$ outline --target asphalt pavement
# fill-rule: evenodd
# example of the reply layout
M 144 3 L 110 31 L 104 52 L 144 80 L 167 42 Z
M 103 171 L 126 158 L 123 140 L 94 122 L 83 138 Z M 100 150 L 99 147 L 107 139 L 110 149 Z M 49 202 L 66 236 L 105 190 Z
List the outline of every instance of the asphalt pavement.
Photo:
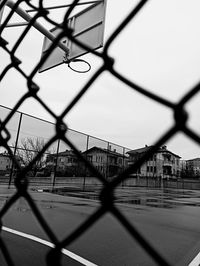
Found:
M 200 191 L 167 190 L 136 188 L 121 188 L 116 191 L 116 205 L 120 211 L 127 219 L 171 265 L 181 266 L 188 265 L 200 251 Z M 110 265 L 119 266 L 123 265 L 130 266 L 135 265 L 146 266 L 157 265 L 155 262 L 133 238 L 116 218 L 110 214 L 106 214 L 87 231 L 71 244 L 65 247 L 67 251 L 72 252 L 76 259 L 67 255 L 63 255 L 63 265 Z M 94 200 L 95 192 L 84 192 L 78 191 L 74 194 L 68 190 L 65 196 L 40 191 L 29 191 L 40 211 L 59 240 L 62 240 L 73 232 L 92 214 L 101 206 L 98 200 Z M 30 265 L 46 265 L 45 258 L 47 253 L 50 248 L 43 243 L 35 241 L 24 236 L 20 236 L 3 230 L 2 237 L 6 244 L 16 266 Z M 47 235 L 39 223 L 30 207 L 24 199 L 20 198 L 10 209 L 3 218 L 3 226 L 27 234 L 27 236 L 34 236 L 43 241 L 51 242 Z M 8 199 L 15 191 L 13 188 L 8 190 L 6 187 L 0 187 L 0 206 L 2 207 Z M 2 255 L 0 255 L 0 265 L 6 265 Z

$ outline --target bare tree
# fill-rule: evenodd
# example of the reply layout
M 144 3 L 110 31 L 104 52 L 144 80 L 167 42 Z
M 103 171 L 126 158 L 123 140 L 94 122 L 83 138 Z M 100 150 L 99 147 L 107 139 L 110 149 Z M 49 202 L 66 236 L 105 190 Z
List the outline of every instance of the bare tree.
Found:
M 17 149 L 17 154 L 16 154 L 20 163 L 22 167 L 25 167 L 29 165 L 32 161 L 38 154 L 43 148 L 45 145 L 44 139 L 40 138 L 36 138 L 26 137 L 28 138 L 24 138 L 21 140 L 21 144 Z M 41 154 L 40 158 L 36 161 L 32 168 L 32 172 L 33 176 L 36 176 L 37 172 L 43 169 L 45 165 L 46 160 L 46 156 L 45 154 Z

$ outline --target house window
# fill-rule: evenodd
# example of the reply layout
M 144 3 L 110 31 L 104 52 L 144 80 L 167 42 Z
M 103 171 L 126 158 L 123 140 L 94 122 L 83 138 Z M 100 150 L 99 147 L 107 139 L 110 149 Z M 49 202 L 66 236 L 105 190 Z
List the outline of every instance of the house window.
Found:
M 156 166 L 147 166 L 147 172 L 152 173 L 156 173 L 156 169 L 157 171 Z
M 139 167 L 136 172 L 137 174 L 141 174 L 141 169 Z
M 153 161 L 153 157 L 152 155 L 149 159 L 149 161 Z
M 167 161 L 171 162 L 172 160 L 172 158 L 170 154 L 163 154 L 163 157 L 165 161 Z
M 122 164 L 122 158 L 118 158 L 120 159 L 118 161 L 121 166 Z
M 155 161 L 156 159 L 156 154 L 153 154 L 149 159 L 149 161 Z
M 171 175 L 172 173 L 172 168 L 169 166 L 163 166 L 163 174 Z

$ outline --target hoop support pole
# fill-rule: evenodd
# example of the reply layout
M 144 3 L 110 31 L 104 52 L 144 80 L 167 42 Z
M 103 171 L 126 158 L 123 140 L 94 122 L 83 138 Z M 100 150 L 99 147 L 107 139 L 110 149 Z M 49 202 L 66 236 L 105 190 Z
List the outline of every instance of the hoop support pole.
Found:
M 45 7 L 46 10 L 51 10 L 64 8 L 72 6 L 72 4 L 68 4 L 66 5 L 55 6 L 49 7 Z M 85 5 L 90 4 L 102 2 L 104 0 L 96 0 L 98 1 L 95 1 L 83 2 L 75 4 L 78 6 L 81 5 Z M 31 10 L 26 10 L 27 13 L 33 12 L 37 12 L 37 10 L 33 9 L 29 9 Z
M 11 23 L 6 25 L 5 28 L 18 27 L 22 26 L 26 26 L 30 23 L 24 22 L 20 23 Z
M 34 22 L 33 25 L 36 29 L 44 35 L 53 42 L 56 38 L 53 34 L 43 27 L 40 23 L 36 22 Z M 30 15 L 21 8 L 19 7 L 17 7 L 15 11 L 15 12 L 25 20 L 28 22 L 31 22 L 32 18 Z M 62 42 L 58 42 L 57 46 L 59 46 L 67 55 L 69 54 L 69 50 Z M 12 0 L 8 0 L 6 3 L 6 5 L 12 9 L 15 5 L 15 4 Z

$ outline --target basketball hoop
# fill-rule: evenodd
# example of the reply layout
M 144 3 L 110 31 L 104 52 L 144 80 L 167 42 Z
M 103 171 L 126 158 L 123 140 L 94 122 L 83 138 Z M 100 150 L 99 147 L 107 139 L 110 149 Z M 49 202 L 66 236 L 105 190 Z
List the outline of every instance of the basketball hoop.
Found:
M 74 71 L 78 73 L 86 73 L 90 71 L 91 67 L 91 65 L 86 61 L 82 59 L 74 59 L 68 62 L 65 63 L 67 63 L 69 68 Z M 79 66 L 77 67 L 83 68 L 82 70 L 78 69 L 76 69 L 78 68 L 73 66 L 74 62 L 76 64 L 77 62 Z M 84 67 L 82 66 L 85 65 Z
M 41 31 L 45 36 L 43 44 L 41 59 L 45 56 L 45 60 L 40 67 L 38 71 L 40 73 L 64 63 L 67 63 L 69 68 L 74 71 L 80 73 L 87 73 L 91 68 L 90 64 L 83 60 L 79 60 L 80 57 L 86 54 L 91 52 L 96 53 L 95 50 L 103 47 L 104 28 L 105 24 L 105 18 L 106 6 L 107 0 L 96 1 L 90 1 L 86 3 L 92 3 L 88 7 L 73 15 L 67 18 L 67 12 L 62 26 L 58 25 L 55 25 L 54 21 L 50 21 L 51 19 L 47 16 L 44 17 L 50 22 L 56 26 L 47 32 Z M 57 43 L 57 47 L 54 48 L 49 55 L 47 59 L 45 55 L 48 50 L 56 39 Z M 72 29 L 70 36 L 64 36 L 64 27 L 66 31 L 67 30 Z M 62 35 L 58 42 L 57 37 Z M 79 45 L 79 42 L 83 44 L 83 46 Z M 28 20 L 31 21 L 32 17 Z M 78 43 L 75 43 L 77 39 Z M 7 2 L 14 1 L 10 0 Z M 86 4 L 85 0 L 84 4 Z

